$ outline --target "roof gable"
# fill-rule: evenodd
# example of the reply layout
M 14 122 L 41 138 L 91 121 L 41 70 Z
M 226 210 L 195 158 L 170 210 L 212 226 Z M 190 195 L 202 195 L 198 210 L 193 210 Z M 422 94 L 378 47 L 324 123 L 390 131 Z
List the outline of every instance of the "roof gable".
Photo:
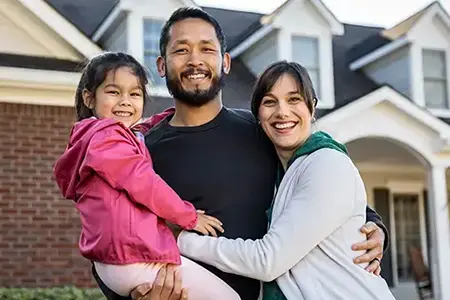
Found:
M 0 45 L 0 53 L 4 53 L 19 56 L 42 57 L 79 62 L 84 58 L 87 51 L 82 52 L 83 47 L 79 45 L 77 47 L 70 43 L 66 38 L 57 32 L 48 24 L 42 20 L 42 17 L 21 1 L 11 0 L 1 0 L 0 5 L 0 36 L 3 42 Z M 87 44 L 92 44 L 87 38 Z
M 319 14 L 327 23 L 330 28 L 332 33 L 336 35 L 341 35 L 345 32 L 343 26 L 330 10 L 326 7 L 322 1 L 318 0 L 289 0 L 284 3 L 272 13 L 263 17 L 261 21 L 264 24 L 269 24 L 273 22 L 280 16 L 285 12 L 296 8 L 296 4 L 303 3 L 301 2 L 307 1 L 316 9 Z
M 95 44 L 64 17 L 42 0 L 16 0 L 31 12 L 44 24 L 52 30 L 61 38 L 85 57 L 90 57 L 102 52 L 102 49 Z
M 385 85 L 361 97 L 352 103 L 321 118 L 317 122 L 317 127 L 329 127 L 333 124 L 337 124 L 350 116 L 360 114 L 361 112 L 381 103 L 386 102 L 395 107 L 402 112 L 418 121 L 421 125 L 430 129 L 438 133 L 441 138 L 448 139 L 450 136 L 450 126 L 424 109 L 411 102 L 409 99 L 389 86 Z
M 87 0 L 46 0 L 44 1 L 57 11 L 87 36 L 91 37 L 95 32 L 95 31 L 118 3 L 121 0 L 103 0 L 99 1 Z
M 411 40 L 417 40 L 417 38 L 410 36 L 420 29 L 422 23 L 437 15 L 442 23 L 450 30 L 450 17 L 439 1 L 435 1 L 408 18 L 389 29 L 380 29 L 380 31 L 368 37 L 352 49 L 349 53 L 350 59 L 352 63 L 351 68 L 356 70 L 371 62 L 384 56 L 411 42 Z

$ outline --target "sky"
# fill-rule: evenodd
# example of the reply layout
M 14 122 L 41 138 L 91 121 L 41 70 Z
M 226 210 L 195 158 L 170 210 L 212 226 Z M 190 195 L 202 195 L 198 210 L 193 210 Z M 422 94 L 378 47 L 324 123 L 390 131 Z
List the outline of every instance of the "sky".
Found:
M 398 23 L 430 4 L 433 0 L 322 0 L 325 5 L 330 9 L 340 22 L 347 23 L 374 26 L 379 26 L 387 28 L 391 27 Z M 251 11 L 262 13 L 270 13 L 286 1 L 284 0 L 195 0 L 195 3 L 201 6 L 217 7 L 229 9 Z M 440 0 L 441 3 L 448 12 L 450 12 L 450 0 Z

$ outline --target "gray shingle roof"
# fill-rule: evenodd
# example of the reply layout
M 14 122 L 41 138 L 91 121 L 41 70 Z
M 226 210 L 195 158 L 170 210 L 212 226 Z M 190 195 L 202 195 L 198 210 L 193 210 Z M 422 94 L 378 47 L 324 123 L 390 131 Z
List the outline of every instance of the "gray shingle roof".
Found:
M 258 13 L 250 12 L 238 11 L 216 8 L 207 7 L 203 7 L 204 10 L 215 18 L 221 25 L 224 32 L 226 36 L 227 42 L 228 50 L 232 49 L 243 41 L 256 31 L 262 26 L 260 20 L 263 15 Z
M 78 28 L 81 32 L 90 37 L 94 34 L 97 29 L 119 1 L 120 0 L 45 0 L 45 1 Z

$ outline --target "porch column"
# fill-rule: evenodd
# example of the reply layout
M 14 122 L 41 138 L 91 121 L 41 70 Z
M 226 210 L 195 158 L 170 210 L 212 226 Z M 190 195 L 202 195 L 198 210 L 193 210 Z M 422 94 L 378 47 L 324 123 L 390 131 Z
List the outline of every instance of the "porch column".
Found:
M 430 268 L 432 278 L 434 295 L 434 300 L 450 300 L 450 228 L 447 199 L 446 168 L 443 166 L 438 166 L 434 165 L 428 173 L 428 180 L 429 192 L 428 201 L 430 217 L 431 247 L 431 257 Z

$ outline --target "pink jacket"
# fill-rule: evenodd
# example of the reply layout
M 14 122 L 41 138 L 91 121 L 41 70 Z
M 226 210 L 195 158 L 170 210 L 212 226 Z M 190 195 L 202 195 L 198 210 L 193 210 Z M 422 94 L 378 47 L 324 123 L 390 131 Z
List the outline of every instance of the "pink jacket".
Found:
M 81 254 L 91 260 L 109 264 L 128 264 L 140 262 L 160 262 L 180 264 L 180 256 L 174 236 L 166 225 L 165 220 L 189 230 L 195 227 L 197 220 L 196 210 L 191 203 L 182 200 L 153 170 L 150 156 L 144 144 L 127 128 L 120 123 L 110 119 L 98 119 L 89 118 L 74 124 L 66 151 L 57 162 L 54 171 L 57 183 L 64 197 L 74 201 L 80 213 L 82 228 L 79 244 Z M 150 128 L 161 119 L 145 122 Z

